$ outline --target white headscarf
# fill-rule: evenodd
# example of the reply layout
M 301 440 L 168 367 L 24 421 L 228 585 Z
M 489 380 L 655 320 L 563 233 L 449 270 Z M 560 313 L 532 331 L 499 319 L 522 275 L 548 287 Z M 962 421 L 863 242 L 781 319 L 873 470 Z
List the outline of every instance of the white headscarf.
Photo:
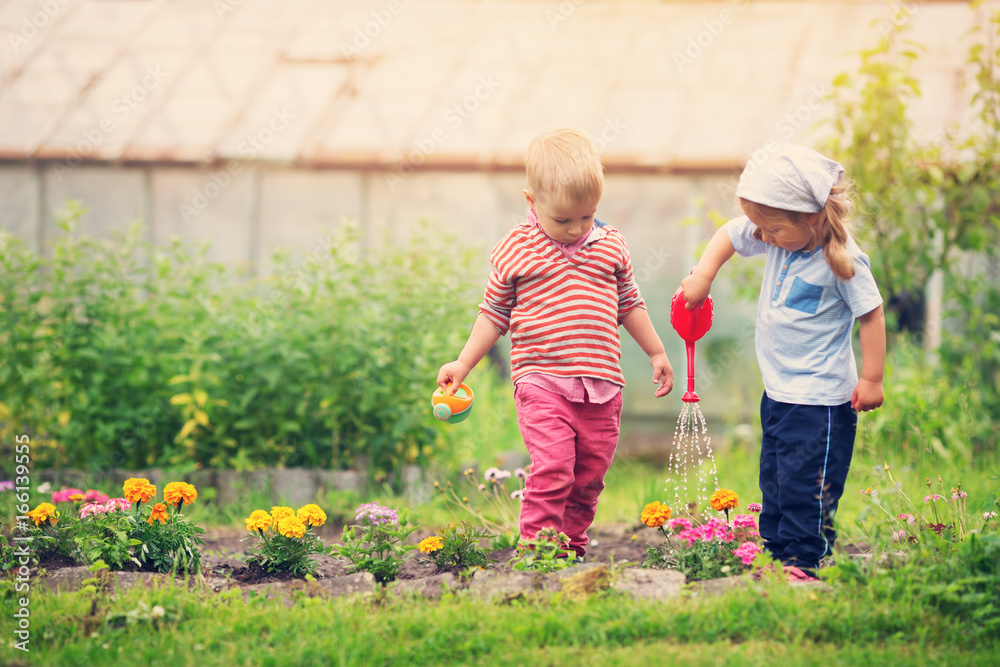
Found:
M 745 168 L 740 177 L 736 192 L 737 196 L 756 203 L 787 211 L 816 213 L 824 208 L 833 185 L 843 180 L 845 171 L 842 165 L 808 148 L 794 144 L 780 143 L 777 151 L 768 154 L 763 161 L 752 160 Z

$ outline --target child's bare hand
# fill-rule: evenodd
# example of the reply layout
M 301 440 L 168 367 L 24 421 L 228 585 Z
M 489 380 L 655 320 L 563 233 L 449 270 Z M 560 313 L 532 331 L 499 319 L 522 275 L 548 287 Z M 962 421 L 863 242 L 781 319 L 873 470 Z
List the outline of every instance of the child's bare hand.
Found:
M 701 276 L 696 273 L 693 273 L 682 280 L 681 286 L 683 291 L 683 295 L 686 302 L 685 309 L 690 310 L 706 299 L 710 291 L 712 281 Z
M 881 382 L 874 382 L 861 378 L 854 391 L 851 400 L 851 405 L 853 409 L 859 412 L 865 412 L 870 411 L 882 406 L 884 398 L 883 386 Z
M 468 375 L 471 369 L 465 364 L 460 361 L 456 360 L 443 365 L 439 370 L 437 381 L 438 386 L 448 395 L 453 395 L 455 391 Z
M 654 371 L 653 378 L 654 383 L 660 383 L 655 392 L 655 397 L 659 398 L 669 394 L 673 387 L 673 373 L 671 365 L 666 354 L 656 354 L 650 358 L 650 363 Z

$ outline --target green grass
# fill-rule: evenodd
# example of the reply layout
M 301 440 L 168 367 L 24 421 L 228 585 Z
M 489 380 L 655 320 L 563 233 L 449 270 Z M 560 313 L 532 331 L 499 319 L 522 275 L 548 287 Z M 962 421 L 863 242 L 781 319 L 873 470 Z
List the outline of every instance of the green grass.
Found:
M 245 601 L 233 593 L 203 594 L 176 587 L 137 589 L 110 600 L 85 592 L 59 595 L 31 592 L 31 654 L 22 653 L 6 642 L 0 646 L 0 662 L 11 666 L 33 664 L 89 667 L 93 665 L 401 665 L 640 664 L 644 658 L 654 664 L 772 664 L 777 659 L 793 664 L 995 664 L 1000 657 L 996 608 L 988 619 L 977 618 L 974 605 L 944 614 L 933 598 L 917 594 L 922 580 L 911 586 L 913 571 L 905 569 L 850 583 L 837 583 L 827 592 L 764 581 L 719 597 L 701 598 L 690 594 L 670 603 L 637 602 L 608 591 L 578 603 L 556 596 L 541 596 L 496 606 L 457 593 L 436 602 L 388 597 L 327 601 L 302 597 L 287 610 L 282 603 L 255 598 Z M 115 628 L 106 621 L 143 607 L 164 606 L 167 621 L 140 620 Z M 12 620 L 7 612 L 0 619 L 0 633 L 11 638 Z

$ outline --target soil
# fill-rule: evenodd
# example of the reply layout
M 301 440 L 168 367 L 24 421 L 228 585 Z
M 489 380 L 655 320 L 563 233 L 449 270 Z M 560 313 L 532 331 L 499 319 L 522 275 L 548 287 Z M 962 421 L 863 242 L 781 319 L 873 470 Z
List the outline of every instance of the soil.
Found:
M 248 533 L 231 530 L 211 530 L 203 537 L 205 544 L 201 549 L 203 574 L 230 578 L 242 585 L 287 581 L 300 578 L 286 572 L 270 573 L 255 564 L 244 563 L 247 544 L 242 541 Z M 637 566 L 646 556 L 646 544 L 638 527 L 626 526 L 594 526 L 589 532 L 590 540 L 585 561 L 621 564 L 626 561 Z M 466 568 L 439 568 L 428 558 L 418 552 L 412 552 L 404 564 L 398 580 L 427 578 L 446 572 L 458 573 Z M 329 556 L 313 556 L 318 579 L 348 575 L 351 564 Z M 516 553 L 512 548 L 489 552 L 490 558 L 496 561 L 492 568 L 502 568 Z M 338 542 L 342 531 L 338 528 L 324 530 L 320 535 L 326 544 Z M 429 534 L 411 536 L 410 541 L 414 544 Z M 639 539 L 632 540 L 632 534 L 639 534 Z M 649 531 L 651 539 L 655 539 L 654 531 Z
M 247 549 L 251 544 L 244 541 L 248 534 L 235 528 L 207 530 L 203 536 L 204 544 L 201 548 L 202 560 L 202 573 L 206 576 L 224 577 L 241 586 L 289 581 L 302 578 L 287 572 L 268 572 L 258 565 L 245 563 Z M 592 527 L 588 532 L 591 540 L 586 555 L 586 562 L 592 562 L 639 565 L 646 556 L 646 537 L 654 542 L 658 534 L 651 530 L 644 531 L 642 526 L 611 525 Z M 460 573 L 465 567 L 439 568 L 424 555 L 414 550 L 404 563 L 399 579 L 418 579 L 430 577 L 447 572 Z M 313 556 L 318 579 L 347 576 L 351 564 L 330 556 Z M 42 558 L 38 568 L 50 571 L 81 565 L 66 556 L 50 553 Z M 488 556 L 497 562 L 491 568 L 503 568 L 515 555 L 515 548 L 491 551 Z M 326 545 L 340 542 L 341 530 L 340 526 L 326 526 L 318 533 Z M 429 534 L 411 535 L 409 542 L 415 544 Z M 123 569 L 135 571 L 141 569 L 130 563 Z

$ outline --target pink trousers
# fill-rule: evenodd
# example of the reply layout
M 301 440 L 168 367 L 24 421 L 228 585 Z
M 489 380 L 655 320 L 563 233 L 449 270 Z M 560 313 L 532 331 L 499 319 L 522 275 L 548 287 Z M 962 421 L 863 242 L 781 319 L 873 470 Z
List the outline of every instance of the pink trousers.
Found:
M 520 429 L 532 462 L 521 504 L 520 531 L 522 539 L 533 539 L 541 528 L 553 527 L 569 536 L 569 547 L 582 557 L 589 541 L 586 531 L 593 522 L 599 497 L 605 486 L 604 478 L 612 463 L 619 436 L 622 401 L 621 392 L 605 404 L 574 403 L 557 394 L 530 384 L 518 384 L 514 395 Z

